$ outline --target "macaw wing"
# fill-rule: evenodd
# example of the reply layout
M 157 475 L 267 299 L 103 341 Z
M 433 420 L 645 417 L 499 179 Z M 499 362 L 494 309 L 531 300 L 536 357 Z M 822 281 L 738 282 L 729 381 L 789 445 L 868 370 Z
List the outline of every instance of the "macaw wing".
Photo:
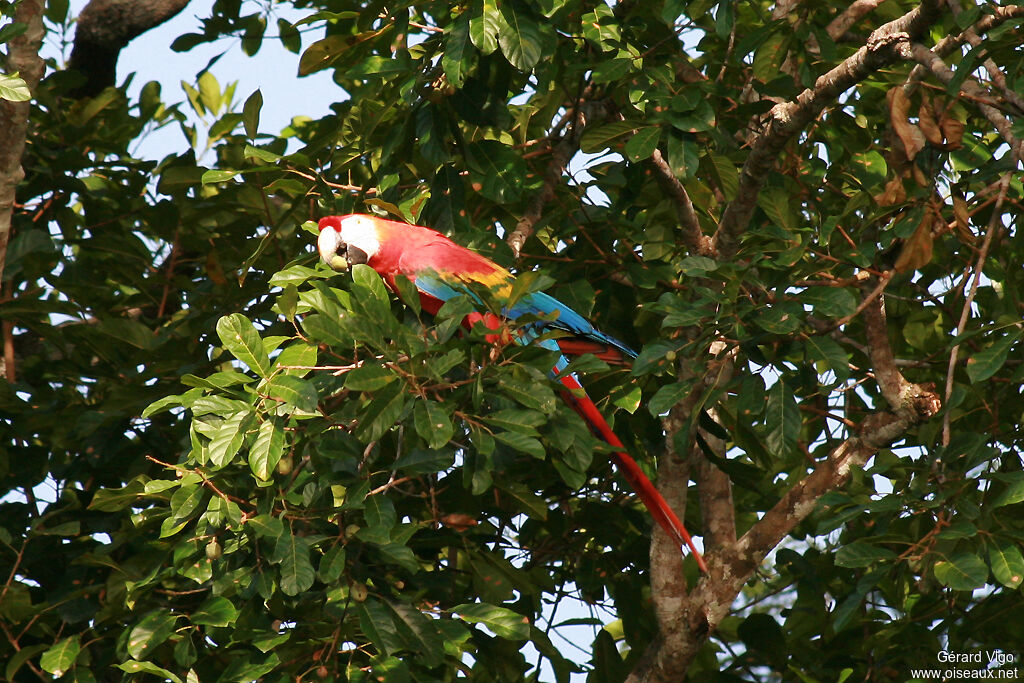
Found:
M 537 326 L 545 330 L 550 329 L 566 331 L 570 336 L 558 339 L 558 344 L 562 352 L 571 355 L 579 355 L 591 353 L 605 361 L 624 363 L 626 358 L 636 358 L 637 352 L 621 341 L 600 331 L 588 320 L 565 304 L 545 293 L 534 292 L 525 296 L 513 304 L 507 312 L 509 318 L 515 319 L 525 315 L 535 315 L 549 319 L 544 321 L 538 321 Z
M 628 364 L 628 359 L 636 358 L 637 352 L 621 341 L 600 331 L 584 317 L 565 304 L 544 292 L 532 292 L 522 297 L 505 310 L 505 317 L 514 320 L 530 315 L 545 318 L 527 325 L 535 337 L 551 330 L 565 331 L 568 335 L 557 339 L 559 349 L 567 355 L 576 356 L 590 353 L 610 363 Z M 459 295 L 467 295 L 478 304 L 484 304 L 473 287 L 492 288 L 497 297 L 507 296 L 511 289 L 511 279 L 504 270 L 497 270 L 487 273 L 454 274 L 450 272 L 440 273 L 433 271 L 420 272 L 414 281 L 420 293 L 443 303 Z

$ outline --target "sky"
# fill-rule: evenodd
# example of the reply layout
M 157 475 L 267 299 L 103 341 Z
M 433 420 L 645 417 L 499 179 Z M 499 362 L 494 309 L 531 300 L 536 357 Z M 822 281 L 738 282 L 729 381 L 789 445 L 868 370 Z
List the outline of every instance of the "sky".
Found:
M 236 111 L 251 93 L 260 88 L 264 101 L 260 121 L 260 130 L 275 133 L 286 127 L 294 116 L 308 116 L 315 119 L 329 113 L 331 103 L 345 98 L 345 94 L 333 81 L 328 70 L 300 78 L 297 74 L 299 55 L 287 52 L 276 39 L 276 18 L 270 19 L 261 49 L 252 59 L 241 52 L 239 39 L 229 38 L 199 45 L 186 52 L 175 52 L 169 48 L 175 38 L 186 33 L 202 33 L 202 19 L 211 16 L 213 0 L 193 0 L 176 17 L 134 39 L 120 54 L 117 69 L 117 82 L 120 86 L 131 74 L 135 74 L 129 90 L 129 97 L 135 97 L 148 81 L 158 81 L 161 85 L 162 100 L 166 103 L 183 102 L 187 99 L 180 82 L 185 81 L 194 86 L 198 76 L 212 59 L 221 53 L 225 53 L 210 70 L 223 88 L 231 82 L 238 81 L 235 97 L 239 104 Z M 188 143 L 183 134 L 176 126 L 169 126 L 148 137 L 137 150 L 139 156 L 158 159 L 187 149 Z M 303 48 L 323 36 L 323 25 L 302 26 Z M 274 8 L 275 16 L 294 22 L 308 13 Z M 260 11 L 264 4 L 246 0 L 241 8 L 243 14 Z M 71 15 L 77 15 L 87 4 L 87 0 L 73 0 L 70 5 Z M 189 111 L 187 104 L 181 111 Z

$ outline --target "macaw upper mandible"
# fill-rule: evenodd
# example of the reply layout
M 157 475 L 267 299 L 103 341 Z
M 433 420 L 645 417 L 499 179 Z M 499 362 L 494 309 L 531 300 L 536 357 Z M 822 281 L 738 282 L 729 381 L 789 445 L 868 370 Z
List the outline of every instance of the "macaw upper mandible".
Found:
M 498 298 L 509 293 L 514 278 L 511 273 L 488 259 L 453 242 L 434 230 L 366 215 L 352 214 L 344 216 L 326 216 L 319 221 L 318 250 L 323 261 L 335 270 L 344 270 L 355 264 L 367 264 L 380 274 L 390 288 L 395 289 L 395 276 L 400 274 L 412 281 L 419 292 L 424 310 L 434 315 L 448 299 L 471 292 L 466 285 L 490 287 Z M 637 354 L 626 344 L 596 329 L 587 319 L 546 293 L 532 292 L 520 298 L 503 312 L 510 320 L 530 314 L 546 318 L 527 327 L 516 340 L 524 344 L 534 341 L 546 330 L 554 329 L 568 333 L 564 338 L 538 340 L 543 347 L 573 355 L 592 353 L 606 360 L 635 358 Z M 583 418 L 597 435 L 614 449 L 612 458 L 656 521 L 677 544 L 689 547 L 702 571 L 708 572 L 703 559 L 681 521 L 624 447 L 573 374 L 558 376 L 568 363 L 563 354 L 551 372 L 565 388 L 562 396 Z

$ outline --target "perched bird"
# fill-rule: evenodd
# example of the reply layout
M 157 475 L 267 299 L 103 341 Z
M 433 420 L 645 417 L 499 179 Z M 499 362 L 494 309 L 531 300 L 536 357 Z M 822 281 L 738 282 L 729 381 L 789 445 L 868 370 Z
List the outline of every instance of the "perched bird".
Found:
M 499 301 L 510 294 L 514 279 L 511 273 L 490 260 L 453 242 L 433 229 L 353 213 L 345 216 L 326 216 L 319 221 L 318 251 L 323 261 L 333 269 L 342 271 L 356 264 L 365 264 L 377 271 L 391 288 L 395 290 L 395 277 L 402 274 L 414 284 L 420 295 L 423 309 L 434 315 L 450 298 L 472 293 L 472 287 L 490 288 Z M 615 449 L 611 457 L 656 521 L 676 544 L 688 546 L 702 571 L 708 572 L 704 561 L 683 524 L 625 448 L 572 372 L 559 376 L 568 364 L 567 355 L 590 353 L 612 362 L 635 358 L 637 354 L 626 344 L 598 330 L 584 317 L 548 294 L 531 292 L 514 301 L 502 313 L 510 321 L 528 315 L 537 316 L 537 321 L 524 325 L 515 341 L 524 344 L 535 343 L 562 353 L 551 372 L 564 387 L 563 398 L 581 415 L 598 437 Z M 470 323 L 482 319 L 488 327 L 496 330 L 498 321 L 487 314 L 474 316 Z M 556 339 L 538 337 L 553 329 L 567 334 Z

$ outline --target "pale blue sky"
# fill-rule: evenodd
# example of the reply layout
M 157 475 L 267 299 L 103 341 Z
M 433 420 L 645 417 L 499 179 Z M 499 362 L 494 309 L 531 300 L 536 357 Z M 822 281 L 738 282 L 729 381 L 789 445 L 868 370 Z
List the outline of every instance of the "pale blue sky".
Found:
M 185 101 L 186 97 L 181 85 L 182 80 L 194 85 L 198 73 L 218 54 L 225 53 L 210 70 L 216 77 L 222 88 L 232 81 L 239 82 L 234 96 L 240 104 L 259 87 L 264 101 L 259 129 L 271 133 L 279 132 L 296 116 L 308 116 L 315 119 L 329 113 L 329 105 L 345 97 L 344 92 L 333 82 L 329 70 L 298 78 L 297 73 L 299 56 L 285 50 L 275 38 L 277 33 L 276 20 L 271 19 L 260 51 L 252 58 L 244 56 L 238 38 L 224 38 L 215 42 L 201 44 L 186 52 L 175 52 L 169 47 L 175 38 L 186 33 L 201 33 L 202 19 L 210 16 L 213 0 L 193 0 L 176 17 L 138 37 L 122 51 L 118 61 L 117 84 L 121 85 L 130 74 L 136 73 L 129 92 L 135 96 L 147 81 L 161 82 L 163 100 L 168 103 Z M 148 137 L 138 151 L 143 157 L 157 158 L 186 150 L 188 142 L 177 127 L 169 127 Z M 323 26 L 302 26 L 303 48 L 323 36 Z M 285 11 L 274 6 L 275 15 L 294 22 L 307 14 L 289 8 Z M 257 12 L 265 4 L 247 0 L 242 5 L 242 14 Z M 70 12 L 75 15 L 87 4 L 87 0 L 72 0 Z M 189 111 L 187 104 L 182 110 Z

